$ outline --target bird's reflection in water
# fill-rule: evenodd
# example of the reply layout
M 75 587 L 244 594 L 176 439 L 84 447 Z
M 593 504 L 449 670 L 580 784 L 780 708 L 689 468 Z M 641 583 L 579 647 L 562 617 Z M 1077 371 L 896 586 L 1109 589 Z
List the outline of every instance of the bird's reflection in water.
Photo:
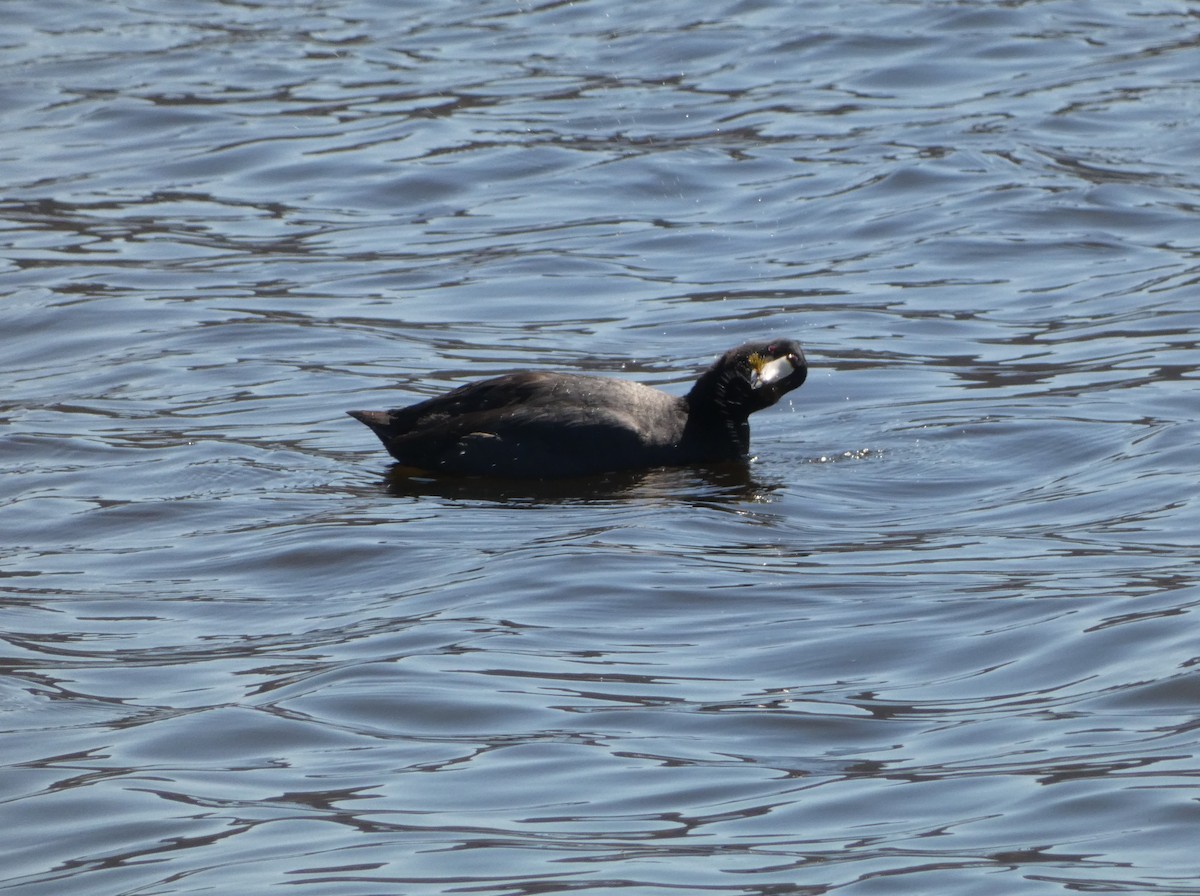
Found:
M 763 481 L 753 474 L 751 462 L 735 461 L 720 464 L 618 472 L 571 478 L 546 480 L 455 476 L 437 476 L 397 463 L 387 470 L 382 485 L 394 497 L 433 497 L 458 501 L 534 505 L 582 503 L 587 504 L 642 500 L 711 504 L 739 504 L 767 501 L 781 485 Z

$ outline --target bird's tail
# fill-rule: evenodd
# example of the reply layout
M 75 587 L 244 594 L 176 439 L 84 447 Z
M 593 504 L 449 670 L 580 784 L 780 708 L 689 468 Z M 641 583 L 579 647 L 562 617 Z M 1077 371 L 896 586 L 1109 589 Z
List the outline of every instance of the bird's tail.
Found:
M 346 412 L 351 416 L 367 426 L 382 440 L 391 426 L 391 420 L 389 412 L 385 411 L 352 410 Z

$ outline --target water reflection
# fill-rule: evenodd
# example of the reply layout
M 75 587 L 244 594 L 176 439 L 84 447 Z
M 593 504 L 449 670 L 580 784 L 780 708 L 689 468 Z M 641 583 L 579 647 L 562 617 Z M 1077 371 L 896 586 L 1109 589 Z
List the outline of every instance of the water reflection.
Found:
M 594 476 L 544 480 L 435 476 L 395 463 L 389 468 L 381 484 L 392 497 L 433 497 L 456 501 L 508 504 L 518 506 L 589 504 L 631 500 L 670 501 L 710 504 L 765 501 L 781 484 L 768 484 L 756 478 L 750 462 L 731 462 L 726 464 L 608 473 Z

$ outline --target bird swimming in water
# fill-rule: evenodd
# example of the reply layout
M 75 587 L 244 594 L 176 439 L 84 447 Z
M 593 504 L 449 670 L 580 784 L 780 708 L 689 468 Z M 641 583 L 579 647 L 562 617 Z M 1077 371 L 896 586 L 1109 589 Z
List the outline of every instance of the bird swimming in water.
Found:
M 401 465 L 433 473 L 522 478 L 559 478 L 615 471 L 728 461 L 746 457 L 749 451 L 749 414 L 771 406 L 805 381 L 808 368 L 800 345 L 789 339 L 744 344 L 724 353 L 700 377 L 686 396 L 674 396 L 644 384 L 598 376 L 530 371 L 509 374 L 469 384 L 411 406 L 385 411 L 348 411 L 351 416 L 368 426 Z

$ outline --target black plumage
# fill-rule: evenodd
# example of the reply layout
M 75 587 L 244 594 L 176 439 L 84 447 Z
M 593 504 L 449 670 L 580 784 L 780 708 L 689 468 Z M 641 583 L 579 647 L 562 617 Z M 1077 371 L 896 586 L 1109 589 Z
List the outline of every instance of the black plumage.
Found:
M 351 411 L 347 412 L 372 429 L 395 459 L 406 466 L 437 473 L 533 478 L 555 478 L 613 471 L 733 460 L 747 455 L 749 448 L 749 414 L 770 406 L 804 382 L 808 368 L 800 345 L 788 339 L 742 345 L 723 354 L 704 372 L 686 396 L 674 396 L 642 384 L 604 377 L 545 372 L 519 372 L 465 385 L 445 394 L 407 407 L 386 411 Z

